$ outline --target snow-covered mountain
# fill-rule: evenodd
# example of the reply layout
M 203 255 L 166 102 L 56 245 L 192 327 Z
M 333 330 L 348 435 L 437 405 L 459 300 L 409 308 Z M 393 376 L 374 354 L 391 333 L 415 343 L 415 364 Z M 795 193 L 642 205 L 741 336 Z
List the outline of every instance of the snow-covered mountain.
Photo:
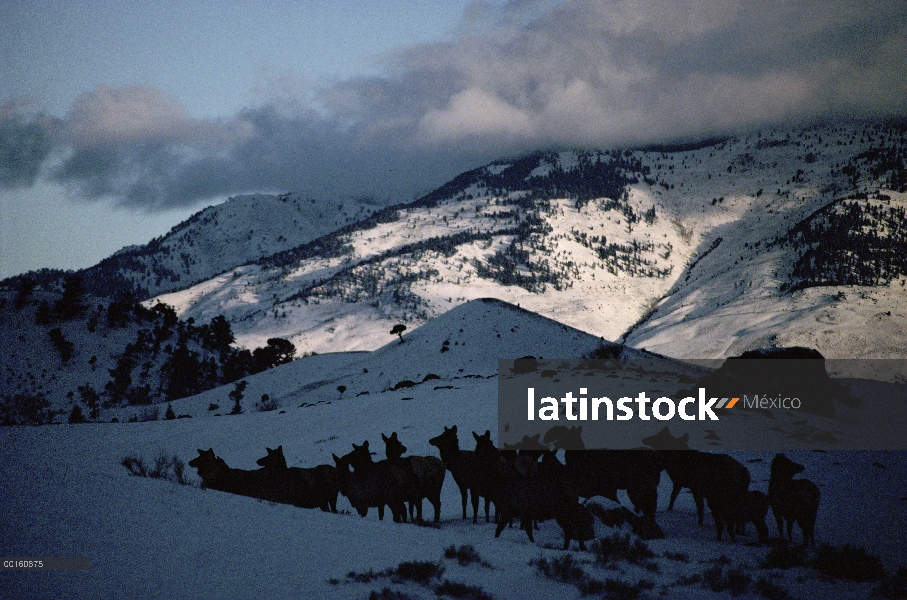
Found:
M 79 400 L 79 388 L 103 391 L 124 361 L 133 365 L 130 374 L 138 401 L 147 387 L 153 400 L 174 398 L 160 372 L 170 355 L 122 357 L 128 348 L 147 345 L 139 330 L 105 329 L 107 308 L 123 289 L 138 288 L 140 298 L 174 288 L 145 303 L 150 309 L 158 300 L 174 307 L 182 320 L 199 328 L 225 316 L 238 345 L 251 350 L 278 338 L 291 340 L 300 354 L 375 349 L 396 338 L 390 332 L 399 324 L 411 330 L 475 298 L 498 298 L 602 339 L 681 358 L 721 358 L 759 347 L 801 345 L 816 348 L 828 358 L 903 357 L 907 354 L 907 129 L 902 124 L 862 123 L 815 126 L 800 130 L 768 130 L 734 138 L 635 150 L 541 152 L 492 164 L 461 175 L 420 200 L 383 209 L 363 202 L 324 206 L 295 195 L 239 197 L 203 211 L 147 245 L 121 251 L 92 268 L 75 274 L 87 294 L 84 318 L 53 324 L 35 324 L 41 297 L 54 304 L 65 290 L 65 274 L 42 272 L 7 281 L 0 329 L 10 346 L 0 365 L 0 391 L 6 399 L 25 393 L 66 411 Z M 24 313 L 14 306 L 30 277 L 36 298 Z M 222 365 L 213 369 L 212 384 L 225 380 Z M 72 343 L 67 360 L 60 352 Z
M 258 194 L 233 197 L 223 203 L 205 208 L 171 229 L 168 233 L 145 244 L 123 248 L 95 266 L 76 272 L 89 293 L 110 298 L 129 290 L 142 299 L 193 285 L 236 267 L 306 243 L 367 216 L 380 207 L 377 203 L 367 199 L 357 201 L 339 200 L 326 204 L 295 194 L 270 195 Z M 48 291 L 59 287 L 68 273 L 50 270 L 27 274 Z M 4 283 L 14 285 L 21 277 L 14 277 Z
M 472 298 L 497 297 L 608 340 L 626 339 L 627 343 L 677 357 L 722 357 L 752 348 L 776 345 L 808 345 L 830 357 L 905 356 L 905 244 L 907 172 L 907 129 L 902 124 L 858 123 L 760 131 L 750 135 L 677 146 L 627 150 L 543 152 L 492 164 L 463 174 L 417 202 L 385 209 L 362 221 L 286 251 L 267 256 L 186 289 L 156 297 L 184 316 L 206 321 L 222 313 L 231 322 L 240 345 L 255 346 L 276 335 L 291 340 L 302 351 L 324 352 L 374 349 L 388 341 L 390 328 L 399 323 L 412 328 Z

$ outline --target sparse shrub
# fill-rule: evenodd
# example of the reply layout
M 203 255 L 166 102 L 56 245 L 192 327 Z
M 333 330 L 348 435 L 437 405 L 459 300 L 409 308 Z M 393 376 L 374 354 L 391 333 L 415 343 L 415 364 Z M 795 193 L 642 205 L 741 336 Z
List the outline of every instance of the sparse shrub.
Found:
M 130 471 L 130 473 L 136 476 L 147 477 L 147 468 L 141 458 L 133 456 L 128 456 L 122 459 L 121 464 Z
M 604 583 L 604 587 L 605 597 L 611 600 L 635 600 L 640 597 L 641 593 L 646 590 L 654 588 L 654 584 L 647 580 L 640 580 L 635 584 L 631 584 L 612 578 L 607 578 Z
M 664 557 L 678 562 L 688 562 L 689 557 L 686 553 L 680 552 L 665 551 L 663 554 Z
M 369 595 L 369 600 L 413 600 L 413 597 L 398 591 L 392 590 L 386 586 L 384 589 L 379 592 L 373 590 Z
M 481 588 L 477 586 L 469 586 L 462 583 L 445 580 L 433 589 L 437 596 L 446 596 L 466 600 L 492 600 L 492 596 L 490 595 Z
M 392 571 L 391 569 L 381 572 L 368 571 L 363 573 L 357 573 L 354 571 L 347 572 L 347 578 L 352 581 L 358 583 L 368 583 L 378 578 L 385 577 L 389 577 Z
M 535 566 L 538 574 L 553 580 L 571 584 L 578 584 L 585 581 L 589 578 L 578 562 L 569 553 L 549 560 L 543 557 L 537 560 L 530 561 L 530 566 Z
M 846 544 L 840 549 L 826 544 L 821 546 L 816 557 L 808 562 L 808 566 L 828 576 L 838 579 L 845 579 L 860 582 L 878 580 L 884 578 L 886 574 L 883 564 L 879 558 L 866 552 L 864 548 Z
M 760 576 L 755 582 L 753 586 L 753 591 L 756 593 L 772 600 L 793 600 L 793 598 L 787 590 L 763 576 Z
M 872 596 L 876 597 L 892 599 L 907 599 L 907 567 L 902 567 L 894 574 L 890 575 L 881 582 L 872 592 Z
M 444 558 L 449 559 L 456 559 L 459 565 L 466 566 L 472 563 L 478 563 L 484 566 L 490 566 L 486 561 L 482 560 L 480 556 L 473 546 L 469 545 L 465 545 L 458 547 L 452 545 L 444 549 Z
M 134 415 L 135 419 L 134 421 L 131 417 L 130 422 L 141 422 L 158 421 L 160 417 L 159 412 L 159 408 L 155 406 L 151 406 L 144 409 L 140 412 Z
M 219 409 L 219 405 L 215 403 L 209 403 L 209 405 L 208 410 L 211 411 Z
M 421 584 L 426 585 L 434 578 L 440 578 L 444 571 L 444 567 L 439 563 L 428 561 L 401 562 L 394 571 L 396 578 L 413 581 Z
M 162 450 L 155 459 L 153 467 L 150 467 L 139 457 L 132 455 L 127 456 L 122 459 L 121 464 L 135 476 L 145 477 L 168 480 L 181 485 L 191 485 L 185 474 L 185 463 L 175 455 L 168 456 Z
M 276 399 L 272 399 L 268 394 L 263 394 L 260 401 L 256 405 L 257 410 L 260 412 L 266 412 L 276 410 L 278 407 L 278 403 Z
M 168 403 L 167 408 L 165 414 L 165 420 L 172 420 L 176 419 L 176 417 L 175 413 L 172 408 L 171 404 Z
M 628 533 L 614 533 L 609 537 L 597 539 L 590 545 L 590 549 L 595 557 L 596 563 L 602 565 L 606 565 L 614 561 L 624 560 L 633 564 L 643 564 L 656 556 L 640 538 L 634 538 Z

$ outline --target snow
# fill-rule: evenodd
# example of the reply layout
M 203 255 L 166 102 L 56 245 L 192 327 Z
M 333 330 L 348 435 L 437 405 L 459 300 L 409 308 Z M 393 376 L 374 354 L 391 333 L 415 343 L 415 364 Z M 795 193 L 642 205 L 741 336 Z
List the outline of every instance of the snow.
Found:
M 176 307 L 180 315 L 205 322 L 222 313 L 230 320 L 240 345 L 252 348 L 275 336 L 290 339 L 300 350 L 318 353 L 376 349 L 386 341 L 385 332 L 400 321 L 413 328 L 457 305 L 480 297 L 497 297 L 595 335 L 680 358 L 717 358 L 773 343 L 811 345 L 829 357 L 905 357 L 903 320 L 905 293 L 901 281 L 871 289 L 811 289 L 791 294 L 780 289 L 797 254 L 790 248 L 766 245 L 827 204 L 856 190 L 891 195 L 893 204 L 904 203 L 904 196 L 865 174 L 854 189 L 840 167 L 881 143 L 904 144 L 872 123 L 790 130 L 766 130 L 686 151 L 636 150 L 625 155 L 650 169 L 650 174 L 629 187 L 628 204 L 638 216 L 655 207 L 655 221 L 630 224 L 619 210 L 605 210 L 608 199 L 594 199 L 578 210 L 573 200 L 550 197 L 551 208 L 536 213 L 552 231 L 536 236 L 539 246 L 526 247 L 530 263 L 547 265 L 562 277 L 562 285 L 530 290 L 479 276 L 476 267 L 510 246 L 517 221 L 509 213 L 525 218 L 526 208 L 507 203 L 524 194 L 489 188 L 481 180 L 501 173 L 513 163 L 497 162 L 476 171 L 477 181 L 428 206 L 418 203 L 396 210 L 396 221 L 352 227 L 339 238 L 350 249 L 340 257 L 310 257 L 285 268 L 248 266 L 157 299 Z M 576 237 L 583 234 L 606 239 L 609 244 L 641 246 L 640 258 L 666 273 L 664 277 L 608 271 L 602 257 Z M 491 234 L 491 238 L 462 242 L 449 254 L 405 251 L 406 245 L 468 232 Z M 529 177 L 572 172 L 580 163 L 580 152 L 543 153 Z M 836 304 L 835 325 L 827 328 L 828 293 L 845 292 L 846 299 Z M 586 153 L 587 160 L 611 160 L 606 153 Z M 872 295 L 877 311 L 866 306 L 859 294 Z M 410 300 L 399 303 L 398 292 Z
M 457 423 L 462 447 L 471 447 L 470 431 L 496 430 L 496 358 L 507 356 L 578 356 L 601 343 L 599 339 L 499 301 L 475 301 L 464 304 L 373 352 L 311 356 L 249 378 L 246 399 L 266 390 L 280 399 L 281 410 L 215 417 L 204 407 L 212 396 L 226 397 L 229 386 L 174 403 L 177 412 L 191 411 L 194 418 L 169 421 L 1 428 L 0 482 L 4 500 L 0 518 L 0 554 L 7 556 L 90 556 L 89 571 L 25 573 L 4 571 L 0 596 L 12 598 L 164 597 L 171 598 L 362 598 L 387 586 L 417 597 L 435 597 L 429 588 L 379 577 L 368 583 L 354 583 L 346 573 L 380 572 L 404 561 L 441 561 L 445 579 L 479 586 L 495 598 L 581 597 L 576 587 L 540 577 L 529 561 L 562 556 L 560 529 L 552 522 L 544 523 L 533 545 L 519 529 L 507 529 L 495 540 L 494 525 L 460 520 L 459 494 L 450 476 L 444 484 L 440 527 L 421 527 L 351 514 L 329 514 L 131 475 L 119 463 L 128 454 L 150 462 L 161 452 L 189 461 L 199 448 L 212 448 L 233 467 L 251 469 L 266 447 L 283 445 L 290 466 L 323 464 L 366 439 L 383 455 L 379 433 L 397 432 L 411 454 L 437 455 L 426 440 Z M 814 453 L 788 453 L 823 490 L 816 536 L 819 542 L 863 544 L 891 568 L 907 563 L 906 455 L 893 452 Z M 701 572 L 723 555 L 752 574 L 768 576 L 799 598 L 866 597 L 873 585 L 826 581 L 807 569 L 780 571 L 759 569 L 767 549 L 742 542 L 715 542 L 712 526 L 698 528 L 690 495 L 682 493 L 673 513 L 665 512 L 671 482 L 661 478 L 658 519 L 667 539 L 650 541 L 659 573 L 621 562 L 617 571 L 594 566 L 590 552 L 569 551 L 593 578 L 613 577 L 632 584 L 643 578 L 655 583 L 650 596 L 721 597 L 699 584 L 677 585 L 679 577 Z M 733 452 L 750 469 L 755 489 L 766 490 L 771 452 Z M 445 547 L 470 544 L 492 568 L 442 559 Z M 389 392 L 390 384 L 404 378 L 420 381 L 429 371 L 440 376 L 411 388 Z M 687 562 L 666 559 L 664 552 L 688 554 Z M 597 536 L 608 536 L 613 530 L 597 522 Z M 348 387 L 341 397 L 336 387 L 339 381 Z M 351 511 L 342 497 L 339 509 Z M 452 349 L 441 353 L 444 340 Z

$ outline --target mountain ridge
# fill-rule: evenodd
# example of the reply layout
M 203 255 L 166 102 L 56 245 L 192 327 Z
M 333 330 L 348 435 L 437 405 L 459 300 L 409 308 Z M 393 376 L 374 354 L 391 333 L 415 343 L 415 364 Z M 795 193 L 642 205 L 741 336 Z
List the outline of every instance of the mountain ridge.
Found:
M 240 344 L 257 344 L 270 334 L 289 338 L 300 347 L 319 352 L 376 348 L 396 321 L 419 325 L 457 303 L 484 296 L 500 297 L 607 339 L 622 339 L 683 281 L 698 281 L 705 265 L 730 273 L 732 265 L 711 260 L 734 251 L 737 264 L 765 261 L 767 243 L 793 230 L 823 208 L 858 198 L 869 211 L 877 199 L 898 203 L 905 188 L 905 128 L 863 123 L 818 126 L 805 130 L 769 130 L 738 138 L 716 139 L 657 150 L 557 151 L 535 152 L 514 160 L 497 161 L 462 174 L 414 203 L 393 205 L 303 246 L 266 257 L 190 289 L 158 297 L 185 315 L 203 319 L 223 312 L 235 326 Z M 792 242 L 771 251 L 780 278 L 775 285 L 762 276 L 741 283 L 784 299 L 795 293 L 790 266 L 802 262 L 805 244 Z M 636 333 L 630 343 L 648 344 Z

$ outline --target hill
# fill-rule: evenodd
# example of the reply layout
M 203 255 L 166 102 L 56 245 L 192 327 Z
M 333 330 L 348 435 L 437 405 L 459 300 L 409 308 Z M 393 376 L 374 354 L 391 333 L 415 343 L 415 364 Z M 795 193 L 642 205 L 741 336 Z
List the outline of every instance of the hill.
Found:
M 497 297 L 595 335 L 679 357 L 717 357 L 770 345 L 809 345 L 829 356 L 903 356 L 901 320 L 905 274 L 897 249 L 903 244 L 907 130 L 893 123 L 819 125 L 801 130 L 773 130 L 695 144 L 643 149 L 542 152 L 468 171 L 415 203 L 394 206 L 303 245 L 258 260 L 186 289 L 157 297 L 182 315 L 204 321 L 222 313 L 232 324 L 239 344 L 253 347 L 274 336 L 287 338 L 304 351 L 325 352 L 374 349 L 385 343 L 387 332 L 396 324 L 419 325 L 472 298 Z M 849 247 L 836 252 L 829 240 L 844 235 Z

